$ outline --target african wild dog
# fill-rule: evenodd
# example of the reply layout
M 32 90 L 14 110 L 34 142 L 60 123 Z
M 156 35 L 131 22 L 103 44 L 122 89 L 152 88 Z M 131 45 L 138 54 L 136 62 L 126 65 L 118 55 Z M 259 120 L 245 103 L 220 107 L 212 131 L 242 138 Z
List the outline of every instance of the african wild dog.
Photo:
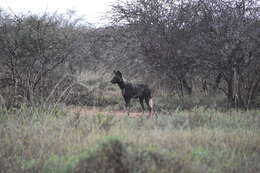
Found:
M 145 109 L 143 103 L 144 99 L 148 107 L 149 112 L 149 116 L 151 116 L 153 111 L 153 103 L 151 95 L 151 91 L 148 87 L 147 85 L 141 84 L 136 84 L 125 82 L 122 75 L 120 71 L 114 71 L 115 76 L 112 78 L 111 83 L 114 84 L 118 84 L 118 85 L 120 88 L 125 101 L 125 105 L 128 110 L 128 116 L 130 113 L 130 101 L 132 98 L 137 99 L 138 97 L 143 111 L 143 113 Z

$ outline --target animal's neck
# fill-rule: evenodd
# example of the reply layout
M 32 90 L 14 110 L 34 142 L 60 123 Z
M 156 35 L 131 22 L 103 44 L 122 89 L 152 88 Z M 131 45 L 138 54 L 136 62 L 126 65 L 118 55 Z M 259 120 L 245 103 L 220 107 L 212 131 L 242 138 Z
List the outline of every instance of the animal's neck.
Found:
M 125 82 L 123 81 L 119 82 L 118 81 L 118 85 L 122 91 L 125 87 Z

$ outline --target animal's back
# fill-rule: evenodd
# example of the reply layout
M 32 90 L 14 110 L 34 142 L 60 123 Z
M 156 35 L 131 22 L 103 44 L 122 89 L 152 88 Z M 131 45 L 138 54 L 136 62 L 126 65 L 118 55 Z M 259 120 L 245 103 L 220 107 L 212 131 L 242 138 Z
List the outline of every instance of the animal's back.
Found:
M 144 98 L 146 97 L 151 98 L 151 91 L 147 85 L 143 84 L 137 84 L 127 83 L 126 86 L 126 92 L 125 94 L 130 96 L 131 97 L 136 98 L 140 98 L 140 97 Z

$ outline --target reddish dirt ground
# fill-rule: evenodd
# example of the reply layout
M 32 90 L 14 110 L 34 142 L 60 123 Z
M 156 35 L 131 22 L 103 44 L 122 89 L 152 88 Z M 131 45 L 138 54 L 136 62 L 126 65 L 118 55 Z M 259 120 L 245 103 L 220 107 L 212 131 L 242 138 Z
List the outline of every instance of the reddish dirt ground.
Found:
M 79 106 L 75 107 L 71 107 L 69 110 L 73 113 L 86 114 L 90 113 L 88 114 L 93 114 L 98 113 L 108 115 L 123 116 L 127 116 L 127 112 L 125 111 L 108 111 L 103 109 L 99 107 L 82 107 Z M 144 114 L 141 112 L 130 112 L 130 117 L 134 117 L 147 116 L 148 114 L 148 112 L 145 112 Z

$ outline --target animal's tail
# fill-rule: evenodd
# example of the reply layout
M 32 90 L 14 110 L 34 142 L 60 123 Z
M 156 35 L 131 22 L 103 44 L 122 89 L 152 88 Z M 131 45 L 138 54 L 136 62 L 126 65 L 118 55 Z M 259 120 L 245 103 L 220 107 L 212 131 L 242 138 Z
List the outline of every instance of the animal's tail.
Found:
M 151 109 L 151 112 L 153 112 L 153 103 L 154 105 L 153 100 L 151 97 L 149 100 L 149 105 Z
M 150 116 L 155 116 L 157 119 L 157 116 L 154 111 L 154 103 L 152 98 L 149 99 L 150 112 Z

